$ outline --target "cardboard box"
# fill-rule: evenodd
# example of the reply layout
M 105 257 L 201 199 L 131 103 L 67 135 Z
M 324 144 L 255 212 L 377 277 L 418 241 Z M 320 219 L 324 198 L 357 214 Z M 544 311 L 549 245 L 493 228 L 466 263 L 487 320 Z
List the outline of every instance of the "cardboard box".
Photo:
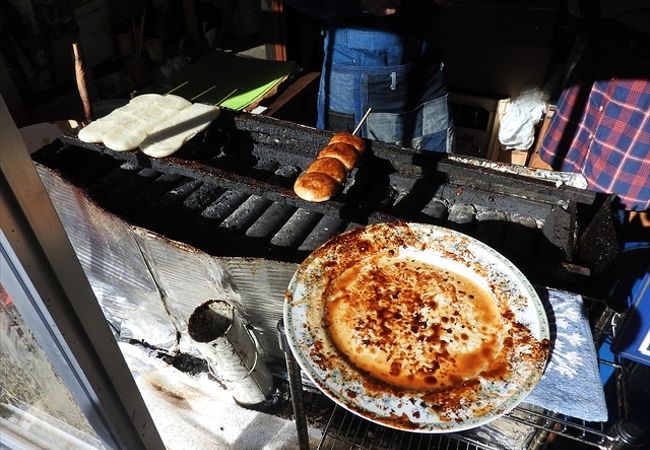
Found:
M 499 148 L 498 133 L 500 121 L 511 99 L 505 98 L 472 95 L 457 93 L 449 93 L 449 99 L 452 116 L 454 120 L 456 146 L 455 153 L 459 154 L 496 160 Z
M 529 150 L 520 150 L 516 149 L 506 150 L 499 144 L 496 160 L 500 162 L 516 165 L 526 166 L 528 162 L 529 154 Z

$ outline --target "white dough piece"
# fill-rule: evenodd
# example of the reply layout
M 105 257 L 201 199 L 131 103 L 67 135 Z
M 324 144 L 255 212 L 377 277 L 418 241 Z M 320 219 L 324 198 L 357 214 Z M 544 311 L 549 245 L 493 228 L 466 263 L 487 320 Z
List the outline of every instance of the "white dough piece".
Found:
M 119 108 L 112 112 L 109 116 L 115 112 L 116 111 L 121 112 L 132 113 L 136 113 L 141 110 L 145 107 L 149 107 L 153 105 L 157 105 L 158 103 L 157 101 L 149 104 L 143 103 L 134 103 L 130 102 L 127 104 Z
M 103 143 L 103 137 L 107 130 L 107 126 L 110 121 L 95 120 L 81 129 L 78 133 L 78 138 L 82 141 L 88 143 Z
M 115 151 L 126 151 L 135 149 L 146 138 L 147 134 L 144 127 L 132 126 L 125 126 L 122 124 L 118 124 L 113 127 L 111 131 L 104 136 L 103 141 L 105 146 Z
M 156 105 L 151 106 L 147 105 L 143 105 L 141 109 L 135 110 L 131 112 L 129 117 L 125 117 L 121 120 L 107 133 L 103 136 L 103 143 L 109 148 L 116 151 L 126 151 L 136 149 L 143 141 L 154 129 L 157 125 L 172 117 L 180 114 L 178 110 L 169 109 Z
M 149 94 L 142 94 L 135 97 L 131 99 L 129 103 L 136 104 L 151 104 L 160 101 L 164 96 L 160 94 L 157 94 L 151 93 Z
M 187 107 L 191 106 L 191 102 L 181 97 L 172 95 L 164 96 L 153 94 L 143 94 L 145 95 L 133 98 L 128 104 L 118 109 L 123 111 L 139 113 L 140 111 L 161 108 L 179 111 Z M 146 97 L 142 101 L 141 97 Z
M 171 95 L 165 95 L 161 101 L 160 105 L 166 108 L 180 110 L 184 109 L 192 105 L 192 103 L 184 98 L 179 96 L 169 94 Z
M 144 94 L 132 98 L 128 104 L 138 106 L 145 105 L 149 106 L 156 105 L 170 109 L 181 110 L 192 105 L 192 103 L 184 98 L 176 95 Z
M 197 103 L 189 107 L 184 109 L 159 125 L 147 136 L 140 146 L 142 152 L 151 157 L 160 158 L 168 156 L 180 149 L 182 145 L 207 127 L 211 121 L 218 117 L 220 110 L 215 106 Z
M 84 142 L 93 143 L 102 143 L 112 150 L 119 151 L 133 150 L 138 147 L 154 127 L 192 105 L 192 103 L 181 97 L 173 95 L 144 94 L 133 98 L 128 104 L 114 110 L 106 116 L 92 122 L 78 132 L 78 138 Z
M 150 105 L 144 106 L 131 112 L 143 123 L 152 123 L 152 129 L 163 121 L 174 115 L 178 114 L 181 110 L 166 107 L 157 103 L 156 105 Z
M 145 124 L 142 118 L 133 112 L 123 117 L 120 121 L 113 123 L 108 131 L 103 135 L 103 142 L 106 147 L 116 151 L 123 151 L 135 149 L 147 135 Z
M 140 104 L 140 105 L 129 103 L 121 107 L 115 109 L 105 116 L 95 120 L 80 130 L 77 137 L 84 142 L 93 143 L 102 143 L 106 134 L 110 132 L 118 125 L 124 121 L 133 120 L 133 113 L 143 108 L 144 103 Z
M 81 129 L 78 133 L 78 137 L 81 141 L 89 143 L 103 143 L 103 137 L 115 126 L 120 123 L 120 121 L 129 116 L 127 112 L 118 108 L 107 115 L 101 118 L 95 120 Z

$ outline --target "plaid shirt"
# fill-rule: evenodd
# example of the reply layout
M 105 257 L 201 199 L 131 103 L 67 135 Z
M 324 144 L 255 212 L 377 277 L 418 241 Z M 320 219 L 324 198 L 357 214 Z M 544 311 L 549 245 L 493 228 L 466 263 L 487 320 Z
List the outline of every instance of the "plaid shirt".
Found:
M 571 123 L 572 114 L 579 106 L 580 86 L 574 86 L 564 91 L 558 103 L 557 111 L 545 136 L 540 153 L 543 160 L 556 166 L 560 162 L 559 170 L 584 174 L 589 188 L 596 191 L 618 194 L 626 210 L 650 210 L 650 80 L 618 80 L 614 79 L 594 82 L 584 111 L 577 125 Z M 554 160 L 569 129 L 575 129 L 569 147 L 561 162 Z
M 581 173 L 587 180 L 589 190 L 617 194 L 625 210 L 650 211 L 650 78 L 635 61 L 625 66 L 620 65 L 625 56 L 602 45 L 593 45 L 591 53 L 576 71 L 577 82 L 564 90 L 557 104 L 557 111 L 545 136 L 540 151 L 541 158 L 557 170 Z

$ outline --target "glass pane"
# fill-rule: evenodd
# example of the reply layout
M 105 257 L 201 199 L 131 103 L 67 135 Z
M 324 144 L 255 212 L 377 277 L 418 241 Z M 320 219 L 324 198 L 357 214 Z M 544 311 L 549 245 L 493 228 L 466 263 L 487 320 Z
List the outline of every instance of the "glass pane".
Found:
M 43 448 L 76 449 L 104 448 L 86 419 L 20 315 L 4 286 L 0 285 L 0 426 L 3 431 L 3 442 L 12 438 L 18 442 L 27 442 Z

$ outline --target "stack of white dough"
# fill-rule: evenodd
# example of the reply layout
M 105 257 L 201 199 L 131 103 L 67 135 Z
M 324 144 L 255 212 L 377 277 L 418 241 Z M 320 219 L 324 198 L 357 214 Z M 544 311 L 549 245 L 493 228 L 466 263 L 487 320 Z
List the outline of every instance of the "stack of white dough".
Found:
M 78 137 L 81 141 L 89 143 L 102 143 L 107 147 L 116 151 L 125 151 L 140 148 L 142 152 L 149 156 L 159 158 L 169 156 L 179 149 L 183 144 L 207 127 L 211 121 L 218 117 L 220 111 L 218 107 L 199 103 L 192 103 L 181 97 L 173 95 L 144 94 L 133 98 L 127 105 L 116 109 L 106 116 L 94 121 L 79 131 Z

